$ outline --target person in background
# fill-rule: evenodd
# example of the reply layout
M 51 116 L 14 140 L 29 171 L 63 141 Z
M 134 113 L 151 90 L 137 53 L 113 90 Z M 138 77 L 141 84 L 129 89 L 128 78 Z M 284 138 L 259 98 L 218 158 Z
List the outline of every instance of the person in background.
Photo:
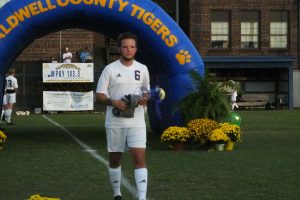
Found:
M 91 57 L 91 55 L 88 50 L 88 47 L 85 47 L 85 50 L 81 51 L 80 56 L 80 61 L 83 63 L 87 62 L 89 57 L 90 59 Z
M 5 112 L 4 110 L 5 119 L 8 125 L 13 125 L 13 123 L 11 121 L 12 110 L 14 105 L 16 102 L 16 94 L 18 90 L 18 83 L 16 78 L 15 77 L 15 69 L 9 69 L 8 74 L 6 78 L 6 84 L 5 91 L 6 89 L 7 104 Z
M 72 61 L 72 53 L 70 52 L 68 46 L 67 48 L 66 46 L 65 51 L 63 54 L 63 63 L 71 63 Z
M 231 110 L 235 110 L 233 109 L 238 108 L 238 106 L 236 102 L 237 98 L 238 94 L 237 96 L 237 92 L 235 89 L 231 91 Z
M 118 39 L 118 42 L 120 54 L 120 59 L 106 66 L 99 79 L 96 91 L 97 99 L 99 101 L 107 106 L 105 121 L 107 144 L 107 149 L 109 153 L 109 175 L 114 194 L 114 200 L 121 200 L 122 197 L 120 189 L 121 183 L 121 163 L 122 155 L 128 147 L 135 167 L 134 173 L 139 199 L 140 200 L 146 200 L 146 196 L 148 179 L 148 171 L 146 167 L 145 155 L 146 143 L 146 133 L 145 112 L 143 108 L 147 103 L 150 94 L 143 93 L 139 96 L 134 105 L 134 115 L 128 118 L 121 115 L 123 110 L 124 113 L 133 107 L 129 106 L 129 102 L 124 101 L 124 97 L 135 93 L 137 89 L 146 88 L 150 92 L 150 86 L 149 73 L 146 66 L 134 60 L 135 55 L 137 51 L 137 36 L 128 32 L 120 35 Z M 115 113 L 114 110 L 119 110 L 120 112 Z
M 57 59 L 56 61 L 55 57 L 51 57 L 50 59 L 50 63 L 57 63 Z

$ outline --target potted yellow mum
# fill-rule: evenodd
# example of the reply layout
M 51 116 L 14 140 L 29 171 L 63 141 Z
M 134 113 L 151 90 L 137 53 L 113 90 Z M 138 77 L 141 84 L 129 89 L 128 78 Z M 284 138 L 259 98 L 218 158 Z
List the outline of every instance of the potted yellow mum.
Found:
M 172 127 L 168 127 L 166 130 L 165 129 L 161 135 L 160 140 L 161 138 L 161 142 L 167 142 L 171 143 L 174 146 L 175 150 L 177 146 L 178 150 L 183 148 L 183 146 L 191 137 L 189 129 L 185 127 L 171 126 Z
M 221 123 L 220 126 L 221 131 L 225 133 L 227 135 L 229 139 L 226 143 L 226 150 L 233 150 L 234 144 L 234 142 L 239 142 L 241 139 L 241 130 L 239 126 L 234 124 L 226 123 Z
M 6 142 L 7 138 L 7 137 L 3 131 L 0 131 L 0 150 L 3 149 L 4 143 Z
M 220 124 L 213 120 L 205 118 L 206 119 L 195 119 L 188 122 L 187 127 L 190 131 L 194 141 L 202 146 L 208 145 L 210 144 L 207 144 L 209 136 L 209 133 L 213 130 L 218 127 L 218 125 Z
M 228 134 L 225 134 L 221 128 L 217 128 L 215 129 L 209 133 L 209 141 L 210 141 L 215 144 L 215 149 L 218 151 L 223 151 L 225 147 L 225 143 L 230 139 L 227 135 Z

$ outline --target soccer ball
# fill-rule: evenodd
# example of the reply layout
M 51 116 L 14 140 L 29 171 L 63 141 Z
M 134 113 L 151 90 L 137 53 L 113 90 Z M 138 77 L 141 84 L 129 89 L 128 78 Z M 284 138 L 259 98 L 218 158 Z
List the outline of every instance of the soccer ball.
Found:
M 164 100 L 165 99 L 165 95 L 166 95 L 164 90 L 161 88 L 159 88 L 159 96 L 160 100 Z

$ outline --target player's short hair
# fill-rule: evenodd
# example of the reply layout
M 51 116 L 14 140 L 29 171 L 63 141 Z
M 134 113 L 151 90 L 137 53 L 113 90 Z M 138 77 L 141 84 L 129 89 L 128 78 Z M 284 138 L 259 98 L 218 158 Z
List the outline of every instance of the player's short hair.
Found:
M 15 74 L 15 70 L 16 69 L 12 68 L 8 70 L 8 74 L 10 75 Z
M 121 47 L 121 44 L 122 40 L 127 39 L 131 39 L 135 40 L 136 45 L 137 47 L 137 36 L 134 34 L 130 32 L 124 32 L 126 33 L 121 33 L 119 36 L 117 40 L 118 42 L 118 46 Z

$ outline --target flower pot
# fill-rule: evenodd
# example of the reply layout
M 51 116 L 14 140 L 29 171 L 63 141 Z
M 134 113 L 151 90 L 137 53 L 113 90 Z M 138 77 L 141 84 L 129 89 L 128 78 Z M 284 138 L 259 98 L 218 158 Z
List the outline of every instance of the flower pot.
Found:
M 224 151 L 225 145 L 225 143 L 217 143 L 219 144 L 215 144 L 215 150 L 218 151 Z
M 225 150 L 230 151 L 232 151 L 234 147 L 234 142 L 230 141 L 229 141 L 226 143 Z

